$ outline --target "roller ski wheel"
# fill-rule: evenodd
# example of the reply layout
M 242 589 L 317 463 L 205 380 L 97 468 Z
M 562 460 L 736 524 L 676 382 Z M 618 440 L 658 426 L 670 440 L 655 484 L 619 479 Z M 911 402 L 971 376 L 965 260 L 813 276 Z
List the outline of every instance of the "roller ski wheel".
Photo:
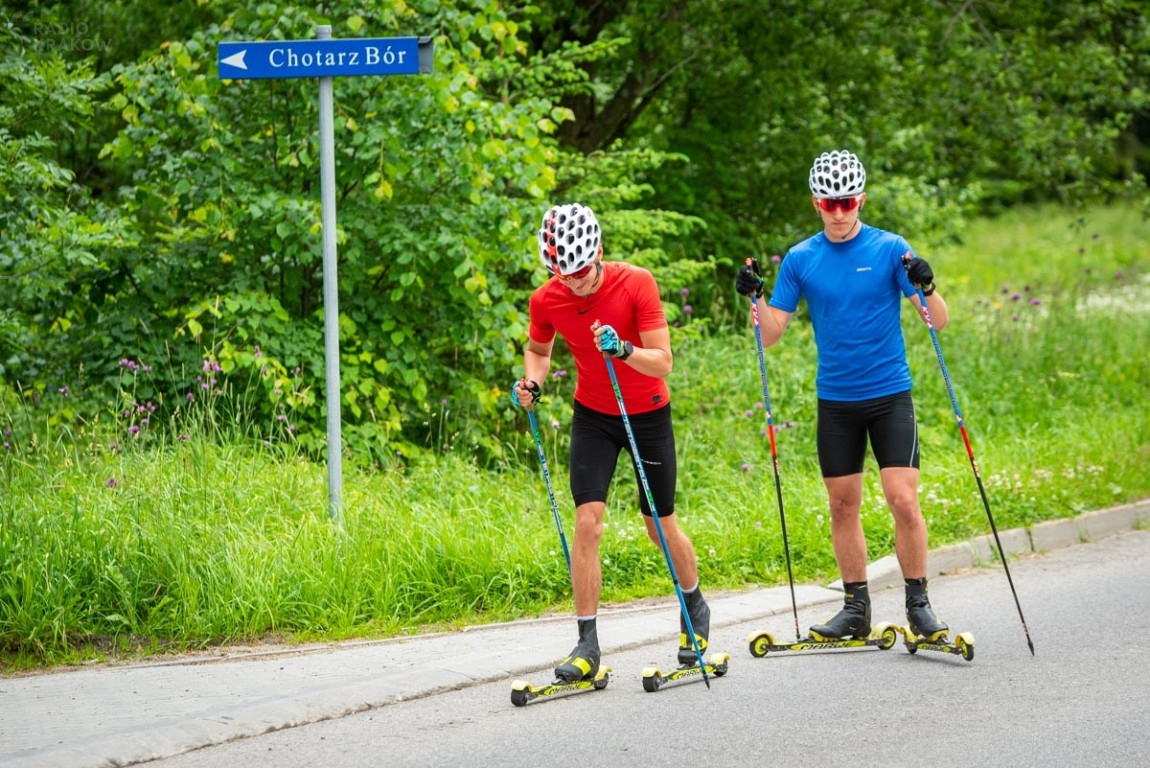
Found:
M 908 652 L 913 655 L 920 649 L 955 655 L 959 655 L 968 662 L 973 661 L 975 640 L 971 633 L 965 632 L 958 634 L 952 642 L 947 631 L 939 631 L 928 636 L 916 635 L 909 626 L 901 626 L 898 631 L 904 636 L 904 644 Z
M 721 677 L 725 675 L 729 668 L 730 655 L 726 653 L 713 653 L 707 659 L 702 669 L 698 664 L 684 665 L 666 674 L 662 673 L 658 667 L 645 667 L 642 672 L 642 683 L 645 691 L 651 693 L 657 692 L 663 684 L 679 681 L 688 680 L 693 682 L 702 680 L 704 671 L 708 676 Z
M 611 667 L 601 666 L 596 675 L 592 678 L 570 682 L 558 680 L 544 686 L 536 686 L 524 680 L 515 680 L 512 685 L 511 702 L 515 707 L 522 707 L 536 699 L 546 700 L 563 697 L 568 695 L 606 688 L 610 680 Z
M 816 651 L 846 648 L 876 647 L 882 650 L 889 650 L 896 643 L 900 629 L 891 623 L 880 623 L 874 627 L 868 636 L 861 638 L 825 638 L 813 633 L 807 637 L 794 642 L 779 643 L 770 632 L 754 632 L 748 637 L 749 649 L 752 656 L 759 659 L 771 652 L 798 651 Z

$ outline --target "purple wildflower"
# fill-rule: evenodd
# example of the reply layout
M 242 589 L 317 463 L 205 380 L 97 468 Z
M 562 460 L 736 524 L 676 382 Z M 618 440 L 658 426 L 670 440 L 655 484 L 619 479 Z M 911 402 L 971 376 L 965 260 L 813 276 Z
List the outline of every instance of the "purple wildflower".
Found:
M 115 477 L 111 477 L 106 480 L 105 485 L 110 488 L 116 488 L 121 482 Z
M 685 287 L 683 287 L 680 291 L 680 295 L 681 297 L 686 298 L 689 294 L 689 289 Z

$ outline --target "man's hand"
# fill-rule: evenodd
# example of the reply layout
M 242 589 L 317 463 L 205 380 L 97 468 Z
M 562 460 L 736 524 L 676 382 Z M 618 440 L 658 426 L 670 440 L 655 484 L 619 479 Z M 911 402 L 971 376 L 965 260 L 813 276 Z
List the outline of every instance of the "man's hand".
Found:
M 736 290 L 739 294 L 757 299 L 763 295 L 764 283 L 756 258 L 748 257 L 744 266 L 740 268 L 736 278 Z
M 541 396 L 541 389 L 538 383 L 532 380 L 521 378 L 513 383 L 511 391 L 511 400 L 513 405 L 528 409 L 536 404 L 539 400 Z
M 934 293 L 934 273 L 927 261 L 918 257 L 913 257 L 906 261 L 904 265 L 907 271 L 907 274 L 910 281 L 923 289 L 924 295 L 928 296 Z
M 592 328 L 597 338 L 598 345 L 601 352 L 606 355 L 613 357 L 617 357 L 621 355 L 623 351 L 623 345 L 617 333 L 613 327 L 609 325 L 599 325 L 598 323 Z

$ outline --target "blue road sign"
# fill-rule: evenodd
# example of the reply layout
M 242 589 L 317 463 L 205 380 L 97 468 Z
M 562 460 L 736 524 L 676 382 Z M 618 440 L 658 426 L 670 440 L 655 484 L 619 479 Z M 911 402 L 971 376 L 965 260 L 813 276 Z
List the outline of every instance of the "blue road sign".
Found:
M 419 74 L 432 71 L 433 45 L 430 37 L 405 37 L 401 38 L 350 38 L 220 43 L 218 54 L 219 78 L 232 80 L 327 77 L 334 76 L 391 75 Z

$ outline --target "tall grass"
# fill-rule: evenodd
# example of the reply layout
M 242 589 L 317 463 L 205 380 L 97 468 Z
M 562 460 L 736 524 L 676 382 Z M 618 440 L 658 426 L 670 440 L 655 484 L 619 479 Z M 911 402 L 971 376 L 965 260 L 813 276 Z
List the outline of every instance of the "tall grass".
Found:
M 114 418 L 76 425 L 37 422 L 36 411 L 6 401 L 6 430 L 20 422 L 28 438 L 16 446 L 8 434 L 0 462 L 0 660 L 20 666 L 274 637 L 292 640 L 379 636 L 571 608 L 568 578 L 525 417 L 509 445 L 513 461 L 485 470 L 456 455 L 371 472 L 351 465 L 345 478 L 342 526 L 326 516 L 326 470 L 293 450 L 291 439 L 239 433 L 190 409 L 174 440 L 131 428 L 143 413 L 116 406 Z M 1109 207 L 1075 223 L 1058 210 L 1034 211 L 972 226 L 964 246 L 929 254 L 953 318 L 940 340 L 997 521 L 1003 530 L 1150 496 L 1150 382 L 1146 360 L 1150 331 L 1150 225 L 1135 212 Z M 671 379 L 680 465 L 676 513 L 696 544 L 705 590 L 786 583 L 754 337 L 747 326 L 709 330 L 699 322 L 674 331 L 676 367 Z M 799 322 L 766 354 L 795 578 L 809 582 L 837 576 L 815 452 L 815 355 L 809 325 Z M 922 500 L 934 546 L 987 532 L 986 518 L 927 330 L 907 309 L 904 325 L 910 351 L 922 445 Z M 662 555 L 647 539 L 637 512 L 637 489 L 624 454 L 612 489 L 603 544 L 605 601 L 671 593 Z M 538 411 L 561 513 L 570 535 L 572 510 L 565 480 L 571 382 L 556 374 Z M 893 552 L 893 528 L 872 461 L 867 461 L 863 515 L 872 559 Z

